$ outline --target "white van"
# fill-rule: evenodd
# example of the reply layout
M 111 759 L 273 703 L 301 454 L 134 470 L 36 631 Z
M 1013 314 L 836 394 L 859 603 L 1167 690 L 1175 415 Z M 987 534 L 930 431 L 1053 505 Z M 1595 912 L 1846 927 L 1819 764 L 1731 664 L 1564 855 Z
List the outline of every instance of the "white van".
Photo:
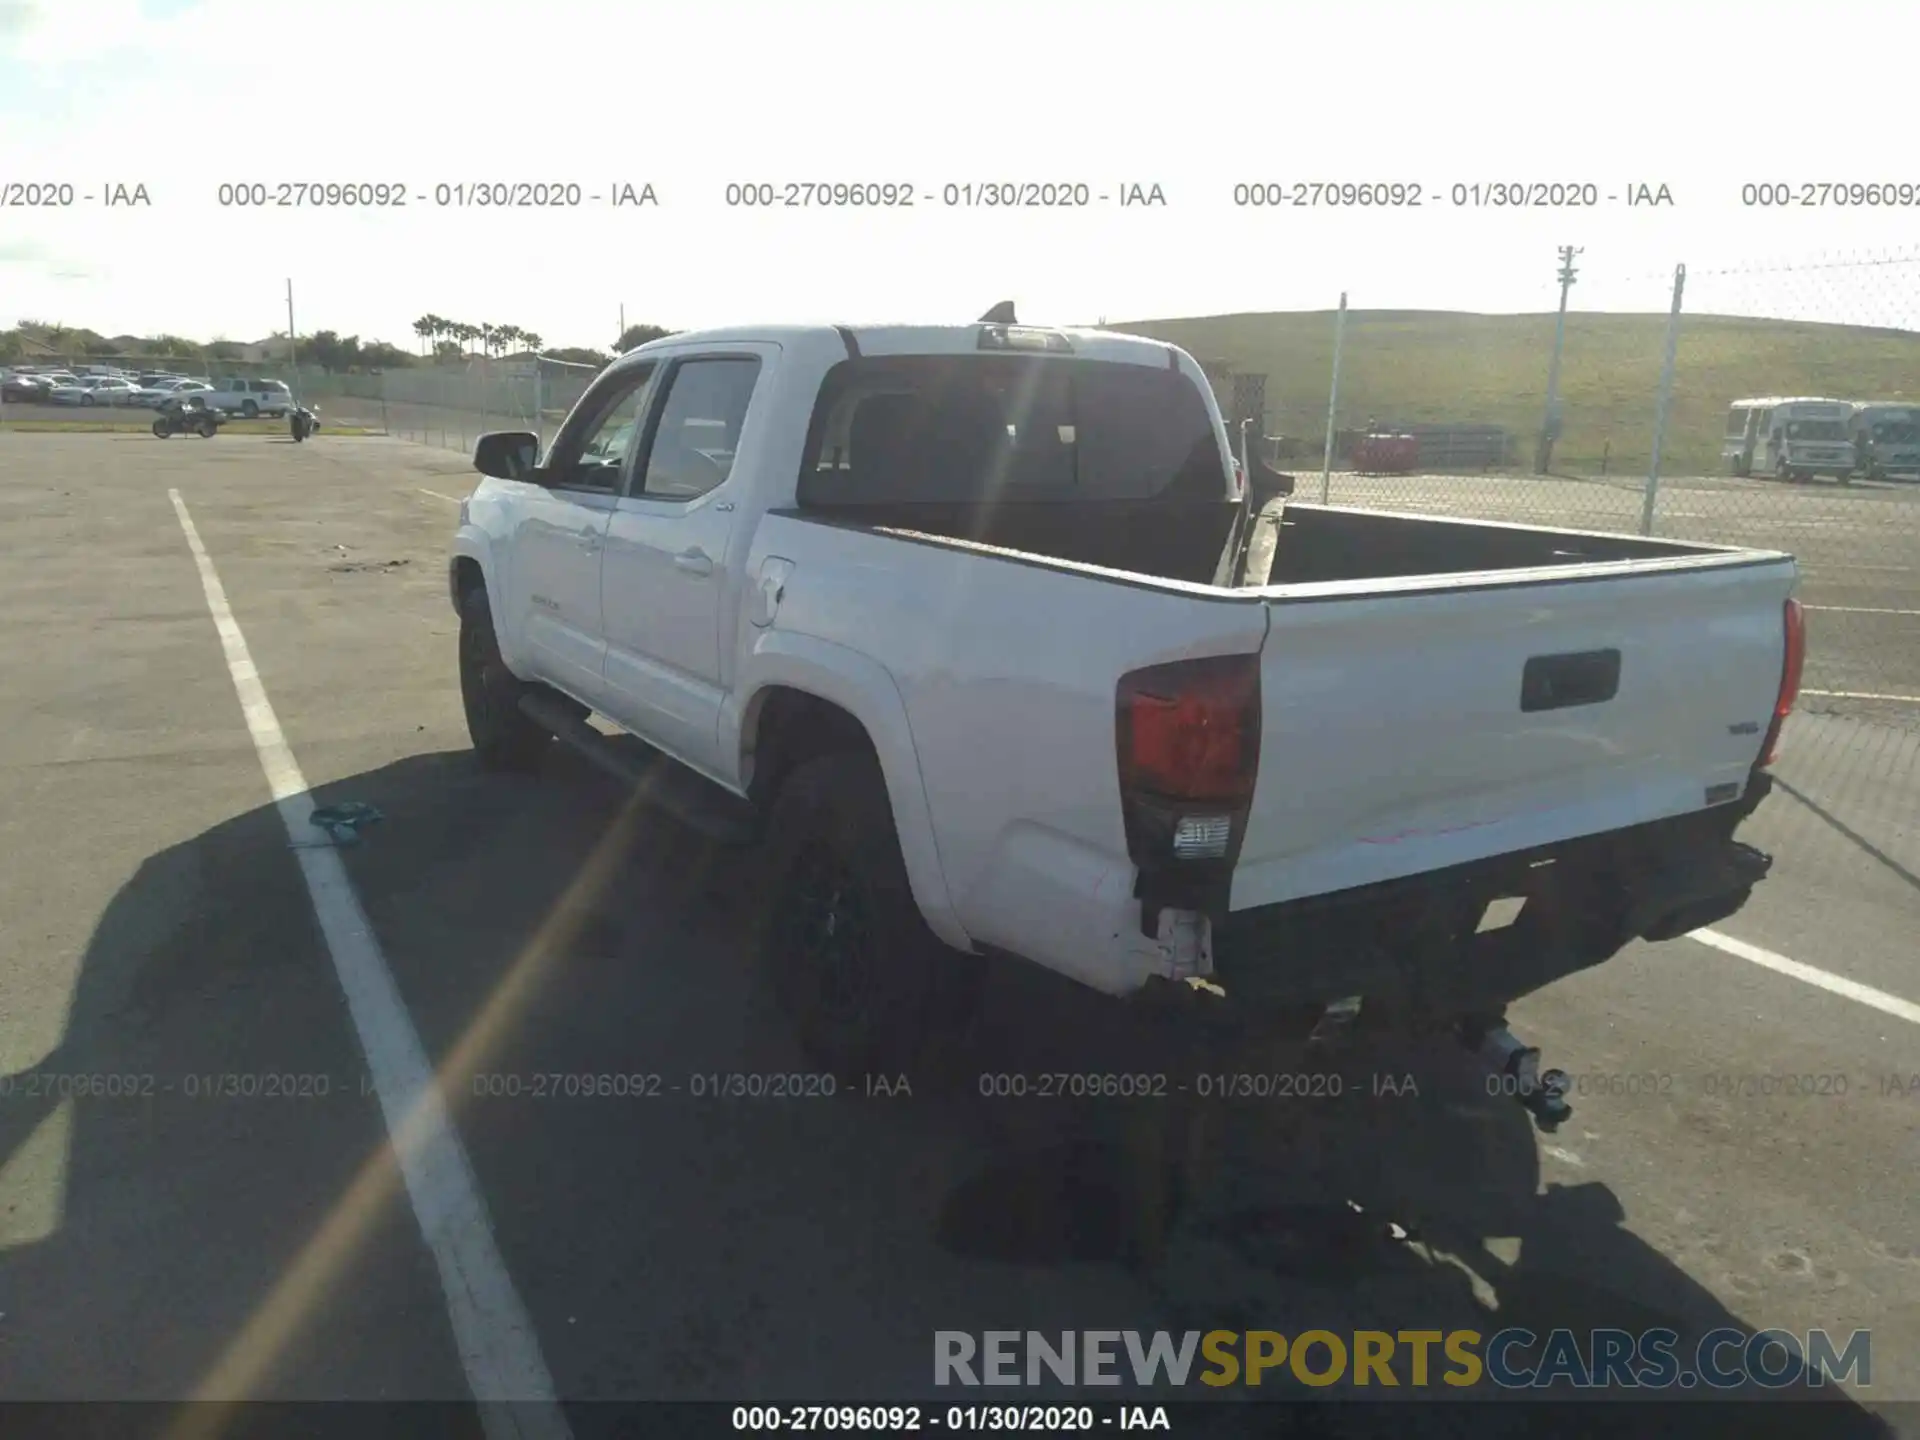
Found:
M 258 416 L 284 417 L 294 405 L 289 387 L 282 381 L 270 379 L 227 377 L 220 380 L 201 397 L 209 407 L 229 412 L 236 412 L 249 420 Z
M 1811 397 L 1778 397 L 1735 400 L 1729 409 L 1722 450 L 1723 465 L 1733 474 L 1744 477 L 1757 474 L 1785 481 L 1801 482 L 1817 475 L 1828 475 L 1846 484 L 1856 467 L 1856 454 L 1851 432 L 1854 413 L 1853 402 Z
M 1920 405 L 1884 402 L 1866 402 L 1855 405 L 1850 428 L 1856 451 L 1856 467 L 1871 479 L 1884 479 L 1897 475 L 1920 479 Z

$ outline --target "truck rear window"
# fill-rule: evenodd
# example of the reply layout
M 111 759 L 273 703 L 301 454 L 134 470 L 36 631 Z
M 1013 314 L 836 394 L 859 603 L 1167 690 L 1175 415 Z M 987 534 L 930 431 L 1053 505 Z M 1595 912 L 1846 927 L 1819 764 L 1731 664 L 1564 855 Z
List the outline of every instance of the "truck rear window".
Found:
M 1173 369 L 1085 359 L 988 354 L 865 358 L 844 361 L 829 373 L 816 404 L 798 491 L 801 506 L 915 503 L 954 504 L 1088 500 L 1222 499 L 1234 491 L 1205 400 L 1191 380 Z

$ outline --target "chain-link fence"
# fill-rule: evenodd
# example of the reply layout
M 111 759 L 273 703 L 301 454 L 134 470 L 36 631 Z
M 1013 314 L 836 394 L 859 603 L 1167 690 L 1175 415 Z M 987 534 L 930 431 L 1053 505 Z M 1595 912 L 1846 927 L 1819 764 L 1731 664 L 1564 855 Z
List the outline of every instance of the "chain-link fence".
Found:
M 468 453 L 477 437 L 492 430 L 533 430 L 546 443 L 597 372 L 594 366 L 542 358 L 537 360 L 474 360 L 369 373 L 339 374 L 309 380 L 305 394 L 325 398 L 324 418 L 340 423 L 368 426 L 400 438 Z
M 210 373 L 233 374 L 249 373 L 246 362 L 211 361 L 199 356 L 184 357 L 167 355 L 37 351 L 0 363 L 10 368 L 42 372 L 59 369 L 74 374 L 94 370 L 111 370 L 131 374 L 164 374 L 193 378 L 206 378 Z
M 1821 626 L 1831 641 L 1810 660 L 1809 691 L 1920 698 L 1920 252 L 1729 269 L 1707 266 L 1644 277 L 1645 312 L 1526 315 L 1331 313 L 1188 322 L 1155 330 L 1220 354 L 1209 365 L 1224 410 L 1265 437 L 1267 457 L 1298 476 L 1299 500 L 1787 549 L 1801 562 L 1809 608 L 1837 618 Z
M 213 385 L 227 379 L 283 381 L 304 397 L 310 389 L 322 394 L 337 391 L 339 379 L 312 365 L 289 366 L 284 360 L 230 359 L 141 353 L 75 353 L 58 354 L 38 351 L 27 357 L 0 363 L 0 368 L 9 372 L 45 376 L 66 374 L 80 379 L 99 374 L 117 374 L 135 381 L 148 377 L 172 377 L 199 380 Z
M 227 378 L 283 381 L 304 402 L 322 406 L 324 422 L 364 428 L 459 451 L 470 451 L 475 438 L 491 429 L 530 429 L 539 433 L 544 443 L 598 370 L 594 366 L 548 359 L 471 359 L 382 370 L 331 371 L 312 364 L 289 365 L 283 360 L 227 360 L 136 355 L 77 354 L 70 356 L 39 354 L 16 366 L 41 373 L 61 371 L 80 376 L 112 369 L 131 377 L 165 374 L 216 383 Z
M 1840 258 L 1801 265 L 1722 270 L 1706 267 L 1639 277 L 1640 313 L 1568 312 L 1562 330 L 1555 316 L 1349 311 L 1172 322 L 1144 327 L 1201 355 L 1231 420 L 1252 419 L 1270 460 L 1307 477 L 1301 498 L 1317 500 L 1330 413 L 1334 431 L 1326 497 L 1334 503 L 1437 510 L 1518 521 L 1640 531 L 1646 492 L 1653 490 L 1652 532 L 1682 535 L 1684 522 L 1721 520 L 1741 528 L 1722 537 L 1743 544 L 1772 516 L 1791 527 L 1805 518 L 1803 480 L 1837 482 L 1834 460 L 1853 457 L 1846 489 L 1866 495 L 1920 476 L 1920 458 L 1906 459 L 1907 403 L 1920 407 L 1920 255 Z M 1762 446 L 1754 465 L 1737 464 L 1727 437 L 1737 400 L 1823 398 L 1853 407 L 1876 401 L 1883 457 L 1842 434 L 1836 450 L 1804 466 Z M 1898 490 L 1896 524 L 1920 526 L 1920 491 Z M 1774 430 L 1798 422 L 1797 435 L 1816 417 L 1782 412 Z M 1705 490 L 1712 498 L 1687 502 L 1680 495 Z

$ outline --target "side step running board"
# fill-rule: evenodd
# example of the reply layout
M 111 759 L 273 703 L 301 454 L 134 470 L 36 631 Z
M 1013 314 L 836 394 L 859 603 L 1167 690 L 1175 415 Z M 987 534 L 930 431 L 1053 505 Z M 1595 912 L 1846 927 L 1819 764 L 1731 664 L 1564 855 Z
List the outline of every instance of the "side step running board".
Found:
M 745 845 L 757 837 L 760 817 L 753 806 L 657 751 L 636 757 L 626 750 L 638 741 L 614 741 L 593 728 L 573 703 L 553 694 L 534 693 L 522 697 L 519 709 L 613 779 L 638 791 L 643 803 L 668 815 L 698 833 L 723 844 Z

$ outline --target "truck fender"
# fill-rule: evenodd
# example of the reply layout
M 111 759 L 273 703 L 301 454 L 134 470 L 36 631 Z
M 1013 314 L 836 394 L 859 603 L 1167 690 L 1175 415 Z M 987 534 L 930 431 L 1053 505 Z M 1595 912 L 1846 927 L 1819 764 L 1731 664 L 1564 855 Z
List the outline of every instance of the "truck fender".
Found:
M 949 945 L 971 952 L 973 943 L 958 919 L 948 890 L 907 712 L 893 675 L 875 660 L 835 643 L 800 634 L 771 630 L 758 635 L 737 684 L 723 706 L 720 721 L 720 754 L 738 754 L 744 782 L 748 750 L 764 696 L 771 687 L 788 687 L 841 707 L 864 727 L 878 758 L 889 797 L 907 875 L 916 902 L 929 928 Z
M 460 525 L 451 544 L 448 562 L 449 599 L 457 615 L 460 610 L 462 584 L 460 578 L 463 560 L 479 568 L 491 611 L 496 619 L 496 631 L 502 659 L 510 670 L 524 679 L 525 673 L 521 657 L 518 652 L 519 638 L 509 626 L 502 626 L 500 620 L 506 613 L 497 562 L 492 549 L 491 538 L 484 529 L 469 522 Z

